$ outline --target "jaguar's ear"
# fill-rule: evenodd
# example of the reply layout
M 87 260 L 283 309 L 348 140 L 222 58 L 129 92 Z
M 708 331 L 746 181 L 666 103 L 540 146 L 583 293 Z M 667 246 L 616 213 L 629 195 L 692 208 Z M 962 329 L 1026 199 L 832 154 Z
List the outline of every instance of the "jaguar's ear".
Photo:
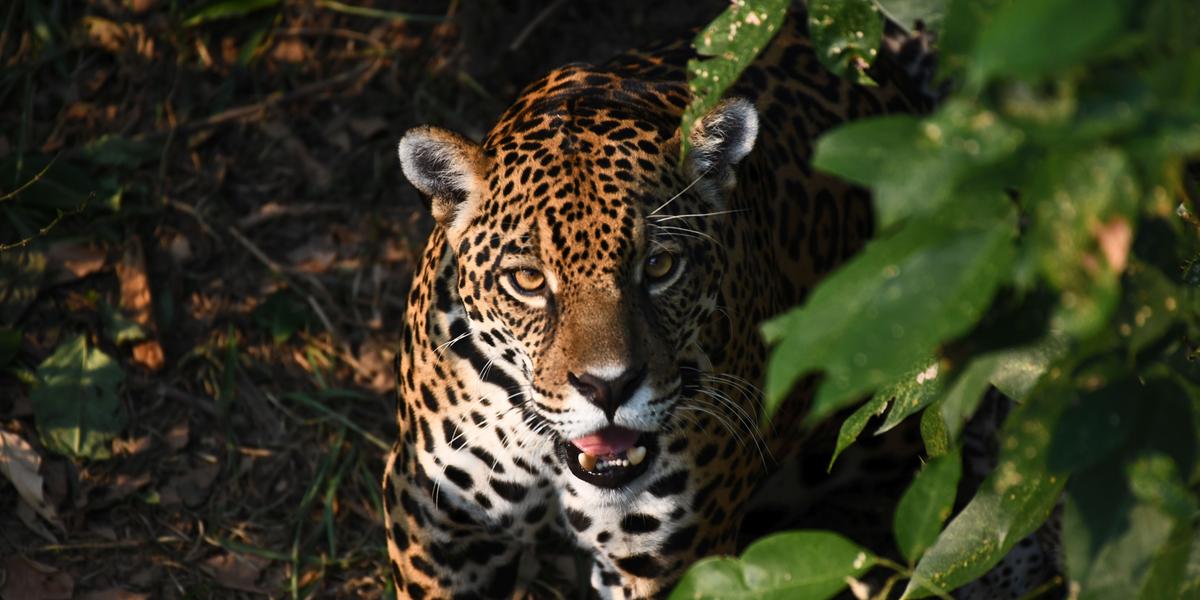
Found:
M 465 223 L 474 206 L 478 204 L 481 192 L 484 167 L 483 154 L 479 145 L 457 134 L 440 128 L 425 126 L 411 129 L 400 139 L 398 151 L 402 169 L 407 179 L 430 200 L 430 210 L 436 222 L 447 229 L 456 229 Z
M 732 98 L 723 101 L 702 117 L 696 120 L 690 135 L 691 148 L 686 159 L 692 179 L 710 175 L 725 188 L 734 184 L 732 167 L 748 155 L 753 148 L 758 131 L 758 115 L 753 103 L 743 98 Z

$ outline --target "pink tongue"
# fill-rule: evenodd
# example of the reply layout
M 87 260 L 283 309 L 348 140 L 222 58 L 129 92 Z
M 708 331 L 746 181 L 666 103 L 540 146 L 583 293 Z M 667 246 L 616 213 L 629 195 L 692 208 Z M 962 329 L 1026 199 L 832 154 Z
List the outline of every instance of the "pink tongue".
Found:
M 611 426 L 594 433 L 572 440 L 573 444 L 582 451 L 593 456 L 620 455 L 633 446 L 639 436 L 640 432 L 621 427 Z

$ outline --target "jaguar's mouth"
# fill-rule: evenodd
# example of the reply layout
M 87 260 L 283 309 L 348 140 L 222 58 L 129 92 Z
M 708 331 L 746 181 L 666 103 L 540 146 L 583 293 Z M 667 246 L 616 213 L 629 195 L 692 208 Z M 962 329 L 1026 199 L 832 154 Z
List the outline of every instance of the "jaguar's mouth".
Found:
M 643 432 L 616 426 L 610 426 L 591 434 L 559 444 L 559 454 L 573 474 L 582 481 L 604 488 L 617 488 L 628 484 L 645 472 L 656 456 L 658 449 L 655 435 L 650 432 Z

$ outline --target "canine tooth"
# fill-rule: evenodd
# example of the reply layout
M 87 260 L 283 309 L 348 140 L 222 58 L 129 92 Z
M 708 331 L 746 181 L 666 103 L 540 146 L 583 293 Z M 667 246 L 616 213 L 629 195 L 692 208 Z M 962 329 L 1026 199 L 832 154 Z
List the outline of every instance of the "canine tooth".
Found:
M 578 456 L 578 461 L 580 465 L 584 470 L 591 471 L 595 468 L 598 458 L 585 452 L 581 452 Z
M 639 446 L 628 449 L 626 456 L 631 465 L 635 466 L 641 463 L 645 458 L 647 452 L 645 447 Z

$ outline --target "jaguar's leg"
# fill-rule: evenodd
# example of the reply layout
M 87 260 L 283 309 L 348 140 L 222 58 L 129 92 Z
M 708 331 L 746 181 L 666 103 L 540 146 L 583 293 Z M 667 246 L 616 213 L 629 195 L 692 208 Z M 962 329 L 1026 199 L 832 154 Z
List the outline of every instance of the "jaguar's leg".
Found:
M 440 487 L 413 461 L 406 461 L 402 444 L 397 444 L 389 456 L 384 481 L 384 504 L 388 551 L 398 598 L 508 598 L 525 596 L 521 583 L 530 579 L 528 560 L 523 562 L 525 547 L 510 531 L 484 523 L 474 507 L 469 507 L 455 495 Z

